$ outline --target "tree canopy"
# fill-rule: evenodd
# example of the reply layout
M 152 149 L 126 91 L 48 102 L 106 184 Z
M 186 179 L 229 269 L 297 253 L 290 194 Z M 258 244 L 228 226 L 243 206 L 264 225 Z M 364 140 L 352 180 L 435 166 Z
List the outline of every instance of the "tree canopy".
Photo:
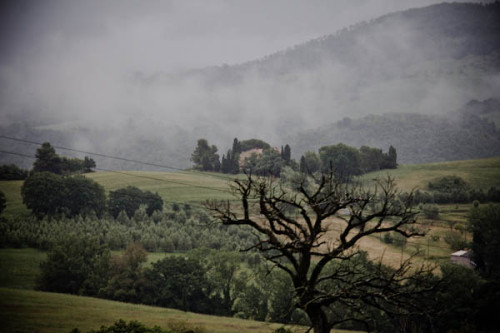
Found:
M 69 158 L 57 155 L 55 150 L 49 142 L 44 142 L 36 151 L 36 159 L 33 165 L 33 172 L 51 172 L 57 174 L 89 173 L 93 171 L 92 169 L 96 167 L 96 164 L 94 160 L 86 156 L 83 160 L 76 158 Z
M 194 151 L 191 156 L 191 159 L 195 164 L 194 168 L 203 171 L 219 171 L 220 167 L 219 155 L 217 154 L 218 148 L 214 145 L 210 146 L 206 139 L 199 139 L 196 147 Z
M 80 175 L 68 177 L 64 177 L 51 172 L 44 171 L 34 173 L 25 180 L 21 188 L 21 194 L 23 199 L 23 203 L 30 209 L 34 215 L 40 218 L 47 216 L 53 216 L 60 213 L 64 213 L 70 216 L 81 214 L 86 215 L 91 212 L 93 212 L 100 216 L 104 213 L 106 205 L 105 189 L 99 184 L 93 180 Z
M 134 186 L 128 186 L 128 187 L 109 192 L 108 206 L 110 214 L 116 219 L 123 210 L 130 219 L 141 205 L 146 205 L 146 212 L 148 216 L 152 215 L 154 211 L 161 211 L 163 208 L 163 200 L 157 193 L 153 193 L 149 191 L 144 191 Z

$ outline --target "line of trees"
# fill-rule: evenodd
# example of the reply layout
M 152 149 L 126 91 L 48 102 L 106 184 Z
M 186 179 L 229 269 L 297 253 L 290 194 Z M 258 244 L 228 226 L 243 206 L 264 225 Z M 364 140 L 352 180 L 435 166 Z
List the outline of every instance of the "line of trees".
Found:
M 234 174 L 241 172 L 251 173 L 263 176 L 271 175 L 279 177 L 283 167 L 287 166 L 299 171 L 310 174 L 321 172 L 326 173 L 333 169 L 337 177 L 344 179 L 349 179 L 353 176 L 376 170 L 397 168 L 397 151 L 392 145 L 386 154 L 381 149 L 363 146 L 359 149 L 340 143 L 336 145 L 322 146 L 317 153 L 310 151 L 301 156 L 299 164 L 291 158 L 291 147 L 287 144 L 280 150 L 272 147 L 262 140 L 254 139 L 239 141 L 235 138 L 231 148 L 224 154 L 219 162 L 218 148 L 214 145 L 210 145 L 206 139 L 199 139 L 196 147 L 191 157 L 195 169 L 203 171 L 210 171 Z M 255 149 L 259 151 L 246 156 L 242 161 L 241 153 Z
M 45 142 L 36 151 L 36 160 L 33 165 L 32 172 L 49 172 L 62 175 L 65 175 L 77 173 L 87 173 L 92 172 L 96 165 L 95 161 L 93 159 L 86 156 L 83 160 L 76 158 L 68 158 L 63 156 L 59 156 L 49 142 Z
M 29 174 L 29 170 L 23 169 L 14 164 L 10 164 L 8 165 L 4 165 L 0 166 L 0 180 L 23 180 L 27 178 Z
M 38 218 L 59 216 L 63 214 L 70 217 L 79 215 L 84 216 L 95 214 L 97 217 L 101 217 L 107 212 L 116 219 L 123 210 L 130 219 L 142 204 L 146 206 L 146 213 L 150 216 L 157 210 L 162 211 L 163 201 L 159 194 L 148 191 L 143 191 L 136 187 L 130 186 L 126 188 L 110 192 L 108 200 L 103 186 L 91 179 L 81 175 L 63 176 L 49 172 L 35 172 L 26 179 L 21 188 L 21 193 L 24 205 Z
M 31 210 L 33 215 L 40 219 L 46 216 L 51 217 L 59 216 L 63 214 L 70 217 L 79 215 L 84 216 L 95 214 L 99 218 L 108 212 L 116 219 L 122 210 L 130 219 L 141 205 L 146 205 L 146 215 L 150 216 L 157 210 L 162 211 L 163 201 L 159 195 L 148 191 L 143 191 L 136 187 L 131 186 L 110 192 L 108 200 L 103 186 L 91 179 L 83 176 L 82 173 L 92 172 L 96 165 L 94 161 L 87 157 L 83 160 L 58 156 L 50 143 L 46 142 L 36 150 L 36 158 L 31 171 L 26 178 L 21 188 L 23 203 Z M 8 171 L 19 171 L 9 166 Z

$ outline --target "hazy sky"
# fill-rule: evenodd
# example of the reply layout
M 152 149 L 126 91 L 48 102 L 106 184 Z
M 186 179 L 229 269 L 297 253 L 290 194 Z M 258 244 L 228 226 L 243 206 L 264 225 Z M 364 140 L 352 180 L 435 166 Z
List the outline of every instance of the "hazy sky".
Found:
M 175 110 L 177 117 L 183 116 L 182 105 L 191 103 L 191 92 L 199 92 L 196 87 L 180 96 L 181 102 L 176 104 L 175 98 L 165 99 L 163 91 L 158 91 L 158 104 L 149 95 L 131 96 L 130 86 L 125 83 L 136 71 L 148 75 L 201 67 L 240 63 L 256 59 L 275 52 L 337 31 L 352 24 L 372 19 L 391 12 L 429 5 L 440 1 L 432 0 L 187 0 L 1 0 L 0 8 L 0 122 L 36 119 L 46 123 L 56 120 L 83 118 L 101 121 L 104 114 L 110 120 L 126 114 L 125 109 L 130 109 L 130 115 L 160 109 L 166 120 Z M 204 100 L 198 103 L 202 110 L 206 104 Z
M 311 1 L 301 0 L 140 0 L 103 0 L 99 1 L 81 0 L 3 0 L 1 4 L 0 31 L 0 66 L 31 68 L 39 65 L 56 66 L 85 66 L 89 70 L 104 70 L 118 67 L 123 70 L 139 70 L 147 72 L 165 71 L 213 65 L 231 64 L 252 60 L 299 43 L 328 34 L 355 23 L 391 12 L 441 2 L 434 0 L 319 0 Z

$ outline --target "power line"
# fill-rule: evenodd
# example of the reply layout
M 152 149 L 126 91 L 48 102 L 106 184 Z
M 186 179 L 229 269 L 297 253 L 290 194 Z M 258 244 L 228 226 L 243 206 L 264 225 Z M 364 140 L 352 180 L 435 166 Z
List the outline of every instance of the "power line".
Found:
M 170 183 L 192 187 L 211 190 L 217 191 L 225 193 L 230 193 L 229 191 L 218 188 L 206 186 L 191 184 L 183 182 L 170 180 L 166 179 L 148 176 L 143 175 L 139 175 L 128 173 L 123 171 L 119 171 L 101 168 L 95 168 L 95 169 L 108 172 L 121 174 L 134 177 L 140 178 L 144 178 L 163 182 Z M 2 150 L 0 150 L 0 153 L 5 153 L 33 159 L 37 158 L 33 156 L 15 152 L 11 152 Z
M 167 165 L 148 162 L 127 158 L 105 154 L 92 152 L 65 147 L 62 146 L 52 145 L 54 148 L 85 154 L 107 158 L 126 162 L 130 162 L 150 166 L 174 170 L 184 173 L 189 174 L 202 174 L 201 172 L 193 171 L 187 171 L 184 169 Z M 0 138 L 34 145 L 42 145 L 43 143 L 35 141 L 17 138 L 12 137 L 3 135 L 0 135 Z M 228 176 L 210 174 L 210 176 L 227 180 L 233 179 Z

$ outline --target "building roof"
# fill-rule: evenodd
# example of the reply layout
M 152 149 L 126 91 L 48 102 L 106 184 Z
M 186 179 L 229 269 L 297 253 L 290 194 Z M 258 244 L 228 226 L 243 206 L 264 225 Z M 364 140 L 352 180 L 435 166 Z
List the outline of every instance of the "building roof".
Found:
M 451 254 L 451 256 L 462 257 L 469 257 L 470 253 L 470 251 L 468 250 L 460 250 L 458 251 L 457 251 Z

